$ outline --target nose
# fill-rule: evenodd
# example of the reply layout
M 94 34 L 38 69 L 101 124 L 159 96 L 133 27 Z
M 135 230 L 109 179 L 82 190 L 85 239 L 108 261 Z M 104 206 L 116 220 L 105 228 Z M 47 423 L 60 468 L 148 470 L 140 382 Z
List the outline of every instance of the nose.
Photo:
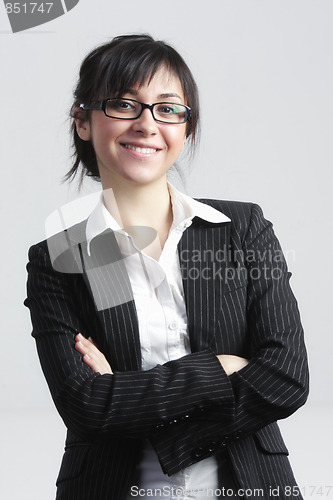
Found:
M 133 130 L 138 133 L 140 133 L 146 136 L 151 135 L 156 135 L 158 132 L 158 127 L 157 123 L 154 119 L 152 113 L 150 109 L 144 109 L 141 114 L 137 119 L 133 120 Z

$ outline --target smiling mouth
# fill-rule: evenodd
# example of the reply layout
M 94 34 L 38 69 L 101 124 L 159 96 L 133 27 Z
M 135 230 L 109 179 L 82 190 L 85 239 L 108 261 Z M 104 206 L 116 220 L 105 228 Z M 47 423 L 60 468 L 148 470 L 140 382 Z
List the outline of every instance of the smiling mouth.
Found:
M 135 151 L 139 153 L 146 154 L 150 154 L 155 153 L 160 150 L 159 149 L 153 148 L 145 148 L 131 145 L 127 144 L 121 144 L 127 149 L 129 149 Z

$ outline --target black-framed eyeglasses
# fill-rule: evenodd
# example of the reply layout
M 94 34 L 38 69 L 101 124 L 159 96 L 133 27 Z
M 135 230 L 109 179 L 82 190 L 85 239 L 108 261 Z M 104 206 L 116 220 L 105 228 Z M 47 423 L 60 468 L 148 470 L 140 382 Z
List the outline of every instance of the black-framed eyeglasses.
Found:
M 184 123 L 190 119 L 191 112 L 191 108 L 186 105 L 182 104 L 166 102 L 159 102 L 151 104 L 146 104 L 136 100 L 120 98 L 110 98 L 105 100 L 96 102 L 89 104 L 80 104 L 80 108 L 87 110 L 103 110 L 106 116 L 115 119 L 130 120 L 134 120 L 140 117 L 144 109 L 148 109 L 150 110 L 155 121 L 163 123 L 176 124 L 180 124 Z

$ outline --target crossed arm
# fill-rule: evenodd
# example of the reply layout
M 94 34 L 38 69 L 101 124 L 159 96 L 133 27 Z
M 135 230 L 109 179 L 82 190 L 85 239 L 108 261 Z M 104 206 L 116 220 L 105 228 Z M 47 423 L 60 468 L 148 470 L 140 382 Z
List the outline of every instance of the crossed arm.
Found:
M 91 337 L 85 338 L 82 334 L 78 334 L 75 338 L 75 349 L 82 354 L 84 363 L 92 369 L 94 373 L 107 374 L 113 374 L 112 369 L 104 355 L 98 348 Z M 228 376 L 235 372 L 240 370 L 246 366 L 249 362 L 247 359 L 233 355 L 216 355 L 224 370 Z

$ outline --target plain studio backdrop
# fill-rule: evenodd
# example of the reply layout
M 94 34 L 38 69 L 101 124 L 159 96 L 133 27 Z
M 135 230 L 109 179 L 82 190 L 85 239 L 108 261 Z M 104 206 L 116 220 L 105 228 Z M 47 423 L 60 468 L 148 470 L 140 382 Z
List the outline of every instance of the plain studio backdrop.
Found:
M 272 220 L 293 274 L 291 283 L 299 304 L 305 330 L 311 370 L 311 394 L 307 405 L 281 424 L 297 480 L 307 498 L 333 498 L 332 457 L 333 336 L 332 327 L 332 224 L 331 220 L 333 108 L 333 4 L 332 0 L 170 0 L 162 3 L 155 0 L 97 1 L 82 0 L 69 13 L 47 24 L 16 34 L 11 33 L 4 5 L 0 5 L 1 85 L 1 267 L 1 453 L 0 496 L 6 500 L 45 500 L 54 498 L 56 478 L 63 450 L 65 429 L 55 410 L 41 372 L 31 331 L 29 312 L 23 305 L 25 295 L 27 251 L 32 244 L 45 238 L 45 220 L 59 207 L 76 198 L 98 190 L 101 186 L 89 180 L 81 192 L 59 182 L 70 166 L 70 149 L 68 112 L 80 62 L 91 49 L 119 34 L 146 32 L 175 45 L 192 69 L 200 90 L 202 118 L 202 136 L 199 154 L 191 165 L 184 163 L 187 193 L 193 196 L 252 201 L 262 206 L 266 218 Z

